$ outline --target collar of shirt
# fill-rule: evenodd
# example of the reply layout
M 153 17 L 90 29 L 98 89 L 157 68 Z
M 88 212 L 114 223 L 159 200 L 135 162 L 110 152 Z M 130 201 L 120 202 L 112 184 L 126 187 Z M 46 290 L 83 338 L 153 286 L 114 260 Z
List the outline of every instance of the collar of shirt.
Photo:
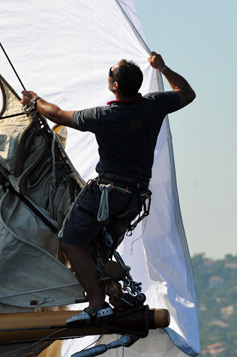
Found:
M 128 104 L 133 104 L 137 102 L 142 98 L 142 94 L 140 93 L 138 93 L 136 98 L 132 101 L 118 100 L 114 100 L 107 102 L 107 106 L 108 105 L 115 103 Z

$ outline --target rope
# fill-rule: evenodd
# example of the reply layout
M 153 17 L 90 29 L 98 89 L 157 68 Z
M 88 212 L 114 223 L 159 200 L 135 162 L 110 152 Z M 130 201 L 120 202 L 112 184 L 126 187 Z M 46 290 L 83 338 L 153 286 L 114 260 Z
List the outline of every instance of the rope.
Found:
M 2 107 L 0 111 L 0 115 L 1 117 L 4 113 L 6 109 L 6 94 L 4 88 L 4 86 L 1 80 L 1 77 L 0 79 L 0 88 L 2 96 Z
M 64 233 L 65 228 L 68 221 L 69 217 L 70 216 L 73 209 L 77 203 L 77 201 L 83 190 L 81 190 L 79 194 L 71 205 L 69 206 L 69 210 L 66 216 L 63 221 L 60 231 L 58 233 L 58 238 L 62 238 Z
M 0 354 L 0 357 L 3 357 L 11 355 L 14 353 L 16 353 L 15 354 L 25 350 L 28 350 L 26 351 L 27 353 L 29 348 L 33 348 L 39 344 L 45 341 L 55 335 L 64 331 L 68 329 L 69 328 L 63 328 L 58 330 L 57 330 L 50 334 L 35 342 L 23 347 L 3 354 Z M 34 356 L 31 354 L 35 352 L 36 351 L 32 351 L 29 355 L 30 355 Z M 26 355 L 28 356 L 28 354 Z
M 18 293 L 2 296 L 0 296 L 0 300 L 3 300 L 20 296 L 24 296 L 25 295 L 38 293 L 47 291 L 54 290 L 71 287 L 79 285 L 79 282 L 75 283 L 65 284 L 63 285 L 50 287 L 48 288 L 37 289 L 29 291 L 25 291 Z M 29 307 L 28 305 L 27 307 Z
M 106 221 L 108 219 L 109 215 L 109 206 L 108 195 L 111 190 L 112 186 L 111 182 L 109 185 L 101 184 L 99 186 L 99 190 L 101 191 L 101 195 L 99 207 L 97 215 L 97 220 L 100 222 Z
M 74 201 L 69 207 L 69 210 L 66 216 L 63 221 L 60 231 L 58 233 L 58 237 L 61 238 L 63 237 L 64 231 L 70 215 L 73 209 L 76 205 L 80 196 L 81 196 L 90 184 L 91 182 L 91 180 L 89 180 L 86 184 L 81 190 Z
M 26 114 L 32 118 L 33 119 L 37 116 L 39 112 L 31 106 L 24 105 L 26 106 L 23 106 L 23 109 L 25 113 Z

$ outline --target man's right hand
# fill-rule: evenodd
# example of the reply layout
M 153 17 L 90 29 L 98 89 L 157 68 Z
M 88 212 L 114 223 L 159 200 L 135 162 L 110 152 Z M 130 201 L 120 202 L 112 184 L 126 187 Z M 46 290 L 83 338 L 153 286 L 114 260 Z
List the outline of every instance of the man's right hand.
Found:
M 37 94 L 36 93 L 32 91 L 28 91 L 24 90 L 23 92 L 22 90 L 22 100 L 19 102 L 23 105 L 27 105 L 30 106 L 31 102 L 31 100 L 37 96 Z
M 152 51 L 151 55 L 152 56 L 148 58 L 148 60 L 150 64 L 153 68 L 158 69 L 159 71 L 163 71 L 161 70 L 166 66 L 164 61 L 162 57 L 160 57 L 162 56 L 156 53 L 157 52 Z
M 43 115 L 55 123 L 59 125 L 68 126 L 74 128 L 74 124 L 72 118 L 74 111 L 64 111 L 60 108 L 57 106 L 53 104 L 48 102 L 41 98 L 40 97 L 37 101 L 37 110 Z M 31 100 L 35 98 L 37 95 L 35 92 L 31 91 L 22 91 L 22 99 L 20 102 L 21 104 L 30 106 L 31 102 Z
M 163 59 L 160 55 L 153 51 L 148 59 L 149 62 L 152 67 L 159 70 L 166 78 L 168 81 L 172 89 L 176 92 L 177 92 L 180 98 L 180 104 L 181 108 L 187 105 L 193 101 L 195 99 L 196 95 L 195 93 L 189 84 L 182 76 L 177 73 L 173 71 L 168 67 L 166 65 Z

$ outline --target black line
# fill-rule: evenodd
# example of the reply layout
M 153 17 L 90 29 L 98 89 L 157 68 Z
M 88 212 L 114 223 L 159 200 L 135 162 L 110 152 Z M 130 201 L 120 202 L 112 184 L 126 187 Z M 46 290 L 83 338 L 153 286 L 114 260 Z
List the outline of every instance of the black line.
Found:
M 44 216 L 29 200 L 14 189 L 12 185 L 11 184 L 8 186 L 9 190 L 10 190 L 16 194 L 20 200 L 21 200 L 45 223 L 54 233 L 58 233 L 59 231 L 59 229 Z
M 0 42 L 0 47 L 1 47 L 5 55 L 9 62 L 17 77 L 20 83 L 24 90 L 26 90 L 26 89 L 21 80 L 14 67 L 11 61 L 6 52 L 1 43 Z
M 18 113 L 10 115 L 4 116 L 5 117 L 0 117 L 0 119 L 4 119 L 16 116 L 18 116 L 26 114 L 25 112 L 20 112 L 22 113 Z

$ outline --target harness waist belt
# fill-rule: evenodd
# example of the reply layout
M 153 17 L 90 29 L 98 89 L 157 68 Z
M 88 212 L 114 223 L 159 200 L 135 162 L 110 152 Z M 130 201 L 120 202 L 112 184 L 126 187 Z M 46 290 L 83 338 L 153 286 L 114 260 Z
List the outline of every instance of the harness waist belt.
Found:
M 148 183 L 132 181 L 125 181 L 114 178 L 109 178 L 104 175 L 103 176 L 99 176 L 99 182 L 100 184 L 104 184 L 106 185 L 110 183 L 113 183 L 113 185 L 121 188 L 125 190 L 130 190 L 128 191 L 143 193 L 141 192 L 146 192 L 148 189 Z

